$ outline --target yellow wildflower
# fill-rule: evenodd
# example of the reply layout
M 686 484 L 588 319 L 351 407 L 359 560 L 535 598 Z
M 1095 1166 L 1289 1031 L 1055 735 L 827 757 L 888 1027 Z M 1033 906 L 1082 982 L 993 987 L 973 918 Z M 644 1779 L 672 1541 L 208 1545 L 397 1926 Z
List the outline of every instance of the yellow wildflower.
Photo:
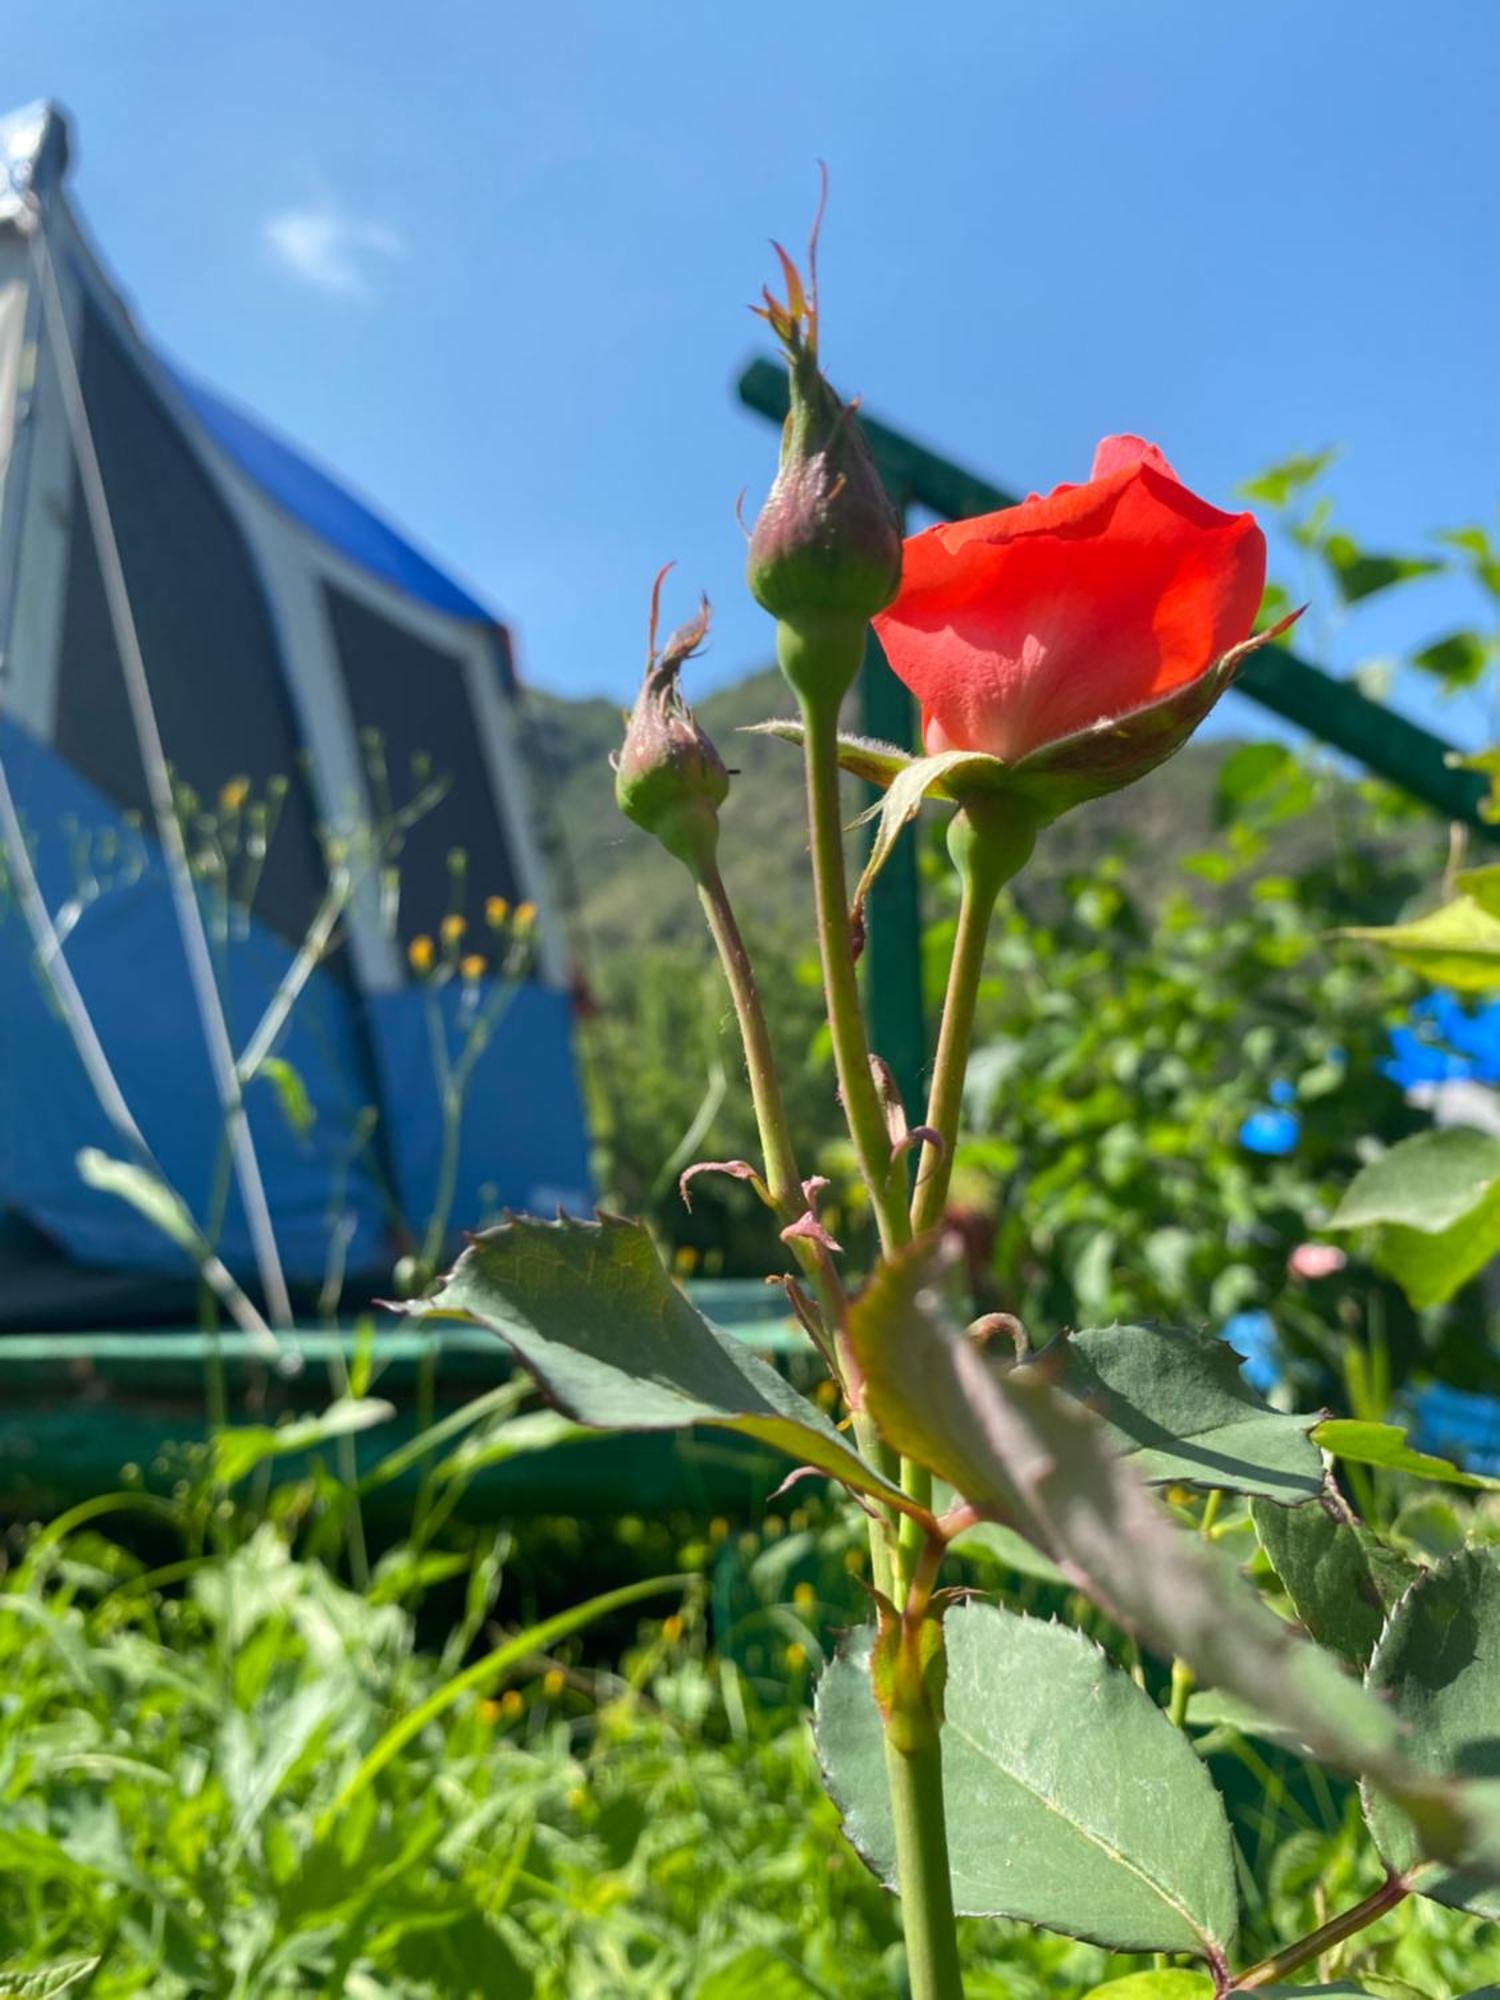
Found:
M 423 934 L 413 938 L 408 947 L 408 959 L 413 970 L 420 975 L 430 972 L 435 960 L 435 949 L 432 938 Z
M 560 1670 L 552 1669 L 545 1674 L 542 1685 L 544 1695 L 548 1700 L 555 1701 L 564 1691 L 566 1684 L 566 1677 Z
M 451 913 L 444 917 L 440 929 L 440 934 L 444 945 L 450 948 L 456 946 L 463 936 L 466 929 L 466 920 L 461 914 Z
M 249 796 L 251 787 L 248 778 L 241 776 L 233 779 L 226 783 L 221 790 L 219 802 L 223 811 L 230 814 L 237 813 L 245 804 Z
M 459 965 L 460 976 L 467 981 L 476 982 L 484 976 L 487 962 L 483 954 L 471 953 L 461 959 Z
M 510 913 L 510 904 L 504 896 L 492 896 L 487 899 L 485 906 L 486 921 L 491 928 L 498 929 L 504 925 Z
M 668 1645 L 675 1645 L 681 1641 L 684 1631 L 684 1621 L 679 1614 L 671 1614 L 662 1622 L 662 1638 Z

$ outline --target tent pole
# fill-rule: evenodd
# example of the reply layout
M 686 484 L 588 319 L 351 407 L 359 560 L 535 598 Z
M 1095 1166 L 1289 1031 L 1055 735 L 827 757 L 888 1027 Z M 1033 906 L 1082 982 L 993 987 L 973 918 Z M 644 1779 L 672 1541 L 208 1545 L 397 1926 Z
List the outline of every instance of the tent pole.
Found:
M 252 1240 L 262 1293 L 274 1324 L 290 1328 L 293 1315 L 257 1155 L 244 1104 L 235 1058 L 171 787 L 171 780 L 72 344 L 39 201 L 30 197 L 32 257 L 75 455 L 80 488 L 87 509 L 157 833 L 164 858 L 179 931 L 230 1148 L 235 1175 Z

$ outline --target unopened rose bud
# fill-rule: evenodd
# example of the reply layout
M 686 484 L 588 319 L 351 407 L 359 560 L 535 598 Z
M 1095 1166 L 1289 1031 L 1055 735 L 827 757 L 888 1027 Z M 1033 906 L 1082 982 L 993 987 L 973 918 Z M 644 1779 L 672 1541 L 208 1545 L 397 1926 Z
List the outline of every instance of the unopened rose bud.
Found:
M 658 654 L 655 645 L 659 598 L 664 569 L 658 576 L 653 590 L 647 672 L 628 725 L 623 747 L 615 761 L 617 803 L 624 814 L 654 836 L 697 875 L 715 860 L 718 834 L 718 810 L 729 792 L 729 775 L 718 753 L 682 698 L 678 684 L 682 665 L 693 655 L 707 632 L 710 614 L 706 598 L 696 619 L 672 634 Z
M 852 405 L 843 402 L 819 370 L 815 223 L 806 284 L 788 255 L 777 245 L 787 291 L 785 303 L 764 292 L 765 306 L 753 308 L 772 325 L 789 363 L 790 407 L 783 431 L 778 475 L 753 530 L 746 569 L 750 588 L 759 603 L 785 625 L 812 636 L 843 625 L 848 630 L 851 679 L 863 647 L 863 624 L 893 600 L 901 584 L 902 524 L 877 472 Z M 795 686 L 795 663 L 783 661 Z

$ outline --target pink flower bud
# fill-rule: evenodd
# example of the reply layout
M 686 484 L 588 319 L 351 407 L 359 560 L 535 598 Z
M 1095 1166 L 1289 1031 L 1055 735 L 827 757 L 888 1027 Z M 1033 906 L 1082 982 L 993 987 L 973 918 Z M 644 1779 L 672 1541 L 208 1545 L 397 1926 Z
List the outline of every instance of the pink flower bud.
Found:
M 1287 1269 L 1291 1276 L 1306 1280 L 1315 1280 L 1334 1275 L 1343 1270 L 1348 1262 L 1347 1254 L 1337 1246 L 1310 1242 L 1305 1242 L 1293 1249 L 1287 1260 Z
M 772 327 L 788 356 L 790 407 L 783 431 L 778 475 L 752 533 L 747 568 L 749 585 L 758 602 L 776 618 L 799 628 L 846 621 L 857 629 L 893 599 L 900 585 L 902 554 L 901 522 L 875 467 L 852 404 L 845 405 L 818 368 L 817 222 L 809 248 L 807 284 L 780 245 L 775 245 L 787 287 L 785 303 L 764 292 L 765 306 L 754 308 Z
M 720 756 L 680 694 L 679 679 L 683 663 L 694 654 L 707 632 L 710 614 L 706 598 L 696 618 L 672 634 L 658 655 L 656 643 L 659 596 L 665 569 L 657 575 L 653 589 L 647 667 L 643 684 L 628 724 L 624 745 L 614 762 L 617 803 L 624 814 L 654 836 L 697 875 L 714 862 L 718 833 L 718 809 L 728 794 L 729 776 Z

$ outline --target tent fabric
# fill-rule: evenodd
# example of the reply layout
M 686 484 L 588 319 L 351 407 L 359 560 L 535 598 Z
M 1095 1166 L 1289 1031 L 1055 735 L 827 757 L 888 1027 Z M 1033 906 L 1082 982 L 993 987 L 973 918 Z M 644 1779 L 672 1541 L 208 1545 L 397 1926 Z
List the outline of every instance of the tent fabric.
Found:
M 169 363 L 161 364 L 209 436 L 280 508 L 351 561 L 419 601 L 459 619 L 493 625 L 495 619 L 473 597 L 360 500 L 260 422 Z
M 313 969 L 272 1046 L 278 1064 L 246 1085 L 246 1109 L 287 1278 L 306 1293 L 338 1259 L 353 1285 L 389 1286 L 392 1263 L 441 1213 L 447 1249 L 501 1206 L 586 1209 L 590 1196 L 588 1132 L 574 1062 L 567 970 L 553 929 L 503 630 L 474 598 L 358 499 L 269 430 L 153 353 L 82 234 L 60 183 L 69 147 L 62 117 L 44 106 L 0 125 L 0 381 L 19 447 L 0 462 L 0 628 L 8 643 L 0 749 L 46 904 L 66 929 L 66 956 L 127 1102 L 167 1178 L 238 1278 L 253 1283 L 257 1263 L 226 1156 L 224 1124 L 149 806 L 92 524 L 82 498 L 48 319 L 37 315 L 25 226 L 31 190 L 69 324 L 126 587 L 168 764 L 205 814 L 235 816 L 243 778 L 253 801 L 285 783 L 249 910 L 200 889 L 232 1046 L 242 1052 L 283 982 L 326 891 L 329 854 L 355 857 L 358 879 L 333 948 Z M 79 1177 L 80 1149 L 123 1155 L 35 961 L 33 941 L 13 896 L 0 889 L 0 1280 L 40 1242 L 56 1255 L 43 1287 L 49 1324 L 67 1313 L 53 1280 L 71 1258 L 89 1298 L 105 1276 L 175 1285 L 192 1274 L 188 1255 L 142 1213 Z M 484 906 L 490 896 L 537 904 L 537 967 L 512 993 L 494 987 Z M 412 977 L 406 946 L 458 920 L 471 965 L 443 982 Z M 404 824 L 419 767 L 447 788 L 431 812 Z M 462 1118 L 450 1124 L 442 1100 L 454 1064 L 464 1072 Z M 251 805 L 233 836 L 251 850 L 267 822 Z M 213 817 L 192 820 L 194 848 L 224 835 Z
M 152 843 L 132 833 L 120 812 L 61 758 L 15 725 L 0 721 L 0 751 L 28 826 L 37 829 L 34 864 L 50 909 L 63 910 L 78 894 L 82 874 L 96 882 L 66 940 L 68 961 L 125 1095 L 158 1162 L 202 1225 L 212 1222 L 223 1129 L 164 871 Z M 78 1174 L 77 1155 L 84 1146 L 122 1157 L 124 1144 L 105 1117 L 35 965 L 30 936 L 12 903 L 0 919 L 0 1207 L 12 1207 L 79 1261 L 119 1269 L 173 1268 L 183 1260 L 152 1223 L 118 1198 L 88 1187 Z M 289 1277 L 316 1284 L 327 1267 L 334 1228 L 349 1231 L 347 1258 L 353 1272 L 389 1264 L 388 1206 L 371 1158 L 350 1156 L 361 1110 L 375 1095 L 374 1079 L 361 1072 L 355 1002 L 337 980 L 317 969 L 293 1011 L 276 1051 L 305 1092 L 312 1119 L 296 1131 L 271 1080 L 263 1076 L 246 1090 L 247 1113 L 275 1213 L 278 1244 Z M 220 948 L 221 986 L 235 1046 L 245 1045 L 293 959 L 291 948 L 255 920 Z M 254 1269 L 244 1216 L 232 1191 L 219 1240 L 224 1261 L 238 1271 Z M 217 910 L 208 905 L 210 935 L 219 929 Z
M 174 776 L 211 806 L 229 782 L 246 778 L 257 796 L 274 780 L 286 786 L 256 894 L 256 911 L 295 946 L 312 920 L 326 887 L 313 802 L 298 752 L 298 729 L 265 593 L 244 537 L 192 447 L 98 304 L 85 301 L 79 328 L 81 380 L 141 646 L 153 677 L 153 702 Z M 119 804 L 145 814 L 150 806 L 91 529 L 74 476 L 64 612 L 58 650 L 55 746 L 63 758 Z M 225 690 L 232 690 L 233 728 L 225 728 Z
M 463 1097 L 452 1173 L 473 1221 L 492 1220 L 504 1208 L 543 1214 L 589 1212 L 590 1174 L 583 1108 L 571 1052 L 571 1009 L 568 996 L 529 981 L 498 995 L 492 981 L 459 981 L 371 997 L 374 1040 L 383 1096 L 401 1140 L 395 1151 L 400 1207 L 420 1226 L 441 1207 L 445 1134 L 435 1042 L 441 1041 L 450 1071 L 493 1006 L 497 1016 L 482 1045 Z

